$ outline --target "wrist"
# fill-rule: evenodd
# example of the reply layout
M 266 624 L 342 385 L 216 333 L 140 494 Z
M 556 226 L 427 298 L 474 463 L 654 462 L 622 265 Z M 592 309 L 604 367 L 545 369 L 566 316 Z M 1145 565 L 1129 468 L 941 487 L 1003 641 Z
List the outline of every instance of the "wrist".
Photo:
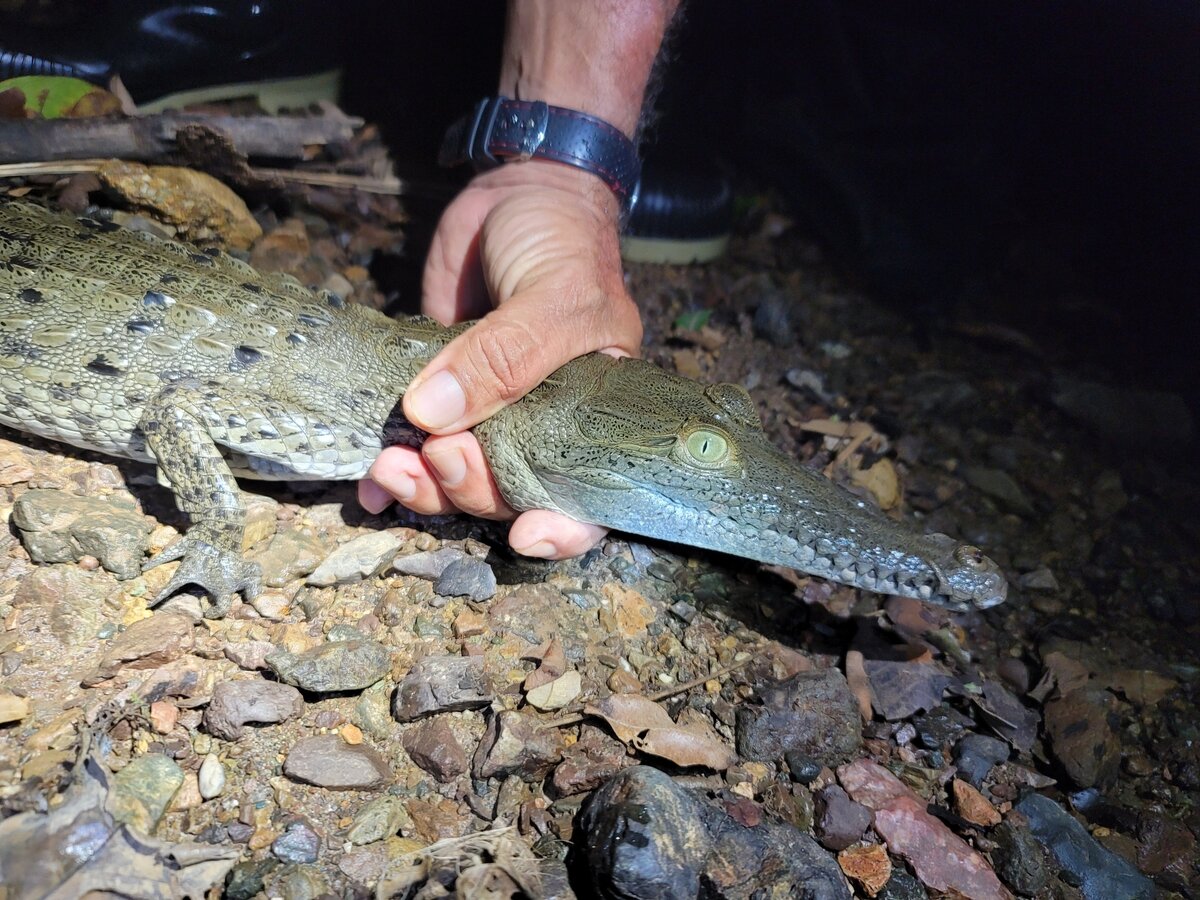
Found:
M 630 139 L 634 137 L 649 76 L 662 39 L 678 0 L 628 0 L 582 3 L 553 0 L 510 0 L 499 86 L 500 95 L 533 100 L 583 112 L 612 124 Z

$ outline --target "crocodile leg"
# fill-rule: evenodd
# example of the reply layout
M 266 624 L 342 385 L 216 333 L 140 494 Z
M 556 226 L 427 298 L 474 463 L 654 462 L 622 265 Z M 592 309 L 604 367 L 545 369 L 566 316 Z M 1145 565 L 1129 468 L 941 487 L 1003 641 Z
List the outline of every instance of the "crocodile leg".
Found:
M 148 449 L 157 461 L 159 481 L 172 490 L 179 508 L 188 514 L 193 522 L 186 535 L 148 561 L 145 570 L 175 560 L 183 560 L 174 575 L 155 599 L 156 604 L 188 584 L 199 585 L 213 598 L 204 616 L 217 619 L 229 613 L 235 591 L 243 590 L 248 600 L 261 592 L 261 573 L 257 564 L 246 562 L 242 556 L 242 543 L 245 527 L 245 512 L 235 479 L 216 442 L 221 437 L 212 391 L 192 382 L 182 382 L 163 390 L 146 405 L 140 424 Z

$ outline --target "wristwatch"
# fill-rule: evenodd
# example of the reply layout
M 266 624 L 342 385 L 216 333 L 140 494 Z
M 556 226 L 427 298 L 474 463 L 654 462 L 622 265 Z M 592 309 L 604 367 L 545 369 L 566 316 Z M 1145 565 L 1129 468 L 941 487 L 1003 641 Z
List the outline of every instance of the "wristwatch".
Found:
M 494 168 L 509 160 L 548 159 L 596 174 L 617 196 L 626 217 L 637 201 L 641 167 L 635 145 L 618 128 L 596 117 L 574 110 L 550 105 L 540 101 L 522 101 L 499 96 L 481 100 L 471 113 L 454 123 L 446 133 L 438 158 L 440 165 L 450 167 L 470 162 L 478 172 Z

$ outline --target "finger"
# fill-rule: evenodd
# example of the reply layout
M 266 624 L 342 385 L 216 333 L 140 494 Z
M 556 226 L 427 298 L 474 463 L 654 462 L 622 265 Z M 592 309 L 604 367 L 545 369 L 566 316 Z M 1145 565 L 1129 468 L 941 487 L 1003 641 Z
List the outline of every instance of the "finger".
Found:
M 446 346 L 410 385 L 403 400 L 406 418 L 433 434 L 462 431 L 491 416 L 502 407 L 522 397 L 563 364 L 596 348 L 619 353 L 634 353 L 640 340 L 641 326 L 635 305 L 627 295 L 611 298 L 598 292 L 574 298 L 561 291 L 528 292 L 513 297 Z
M 478 227 L 455 230 L 449 230 L 452 224 L 444 220 L 431 243 L 423 273 L 421 312 L 446 325 L 485 314 L 491 306 L 479 260 L 480 247 Z
M 464 432 L 446 436 L 434 436 L 429 438 L 422 449 L 424 461 L 437 479 L 442 492 L 459 510 L 481 518 L 504 520 L 513 518 L 515 513 L 502 497 L 486 461 L 478 441 L 472 434 Z
M 368 472 L 369 479 L 380 489 L 410 510 L 422 515 L 440 515 L 455 512 L 456 507 L 441 489 L 434 475 L 429 469 L 418 451 L 408 447 L 393 446 L 384 449 Z M 371 489 L 360 486 L 360 503 L 365 489 L 371 497 L 378 497 Z
M 373 515 L 377 515 L 389 507 L 397 499 L 391 493 L 368 477 L 358 481 L 358 501 L 365 510 Z
M 509 533 L 509 542 L 515 551 L 524 555 L 547 559 L 561 559 L 582 555 L 600 542 L 608 531 L 603 527 L 576 521 L 560 513 L 543 510 L 533 510 L 522 513 L 514 522 Z

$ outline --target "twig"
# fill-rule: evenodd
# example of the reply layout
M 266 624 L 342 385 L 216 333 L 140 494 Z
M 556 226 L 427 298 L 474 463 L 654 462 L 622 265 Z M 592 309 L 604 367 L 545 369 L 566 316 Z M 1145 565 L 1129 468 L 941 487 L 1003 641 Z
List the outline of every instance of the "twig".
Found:
M 33 119 L 0 121 L 0 164 L 26 162 L 30 160 L 65 160 L 92 159 L 98 156 L 157 162 L 176 150 L 176 135 L 181 129 L 198 126 L 224 134 L 237 152 L 245 156 L 296 159 L 306 158 L 306 147 L 350 140 L 363 120 L 347 116 L 335 108 L 329 106 L 321 116 L 237 116 L 170 113 L 145 117 L 78 119 Z

